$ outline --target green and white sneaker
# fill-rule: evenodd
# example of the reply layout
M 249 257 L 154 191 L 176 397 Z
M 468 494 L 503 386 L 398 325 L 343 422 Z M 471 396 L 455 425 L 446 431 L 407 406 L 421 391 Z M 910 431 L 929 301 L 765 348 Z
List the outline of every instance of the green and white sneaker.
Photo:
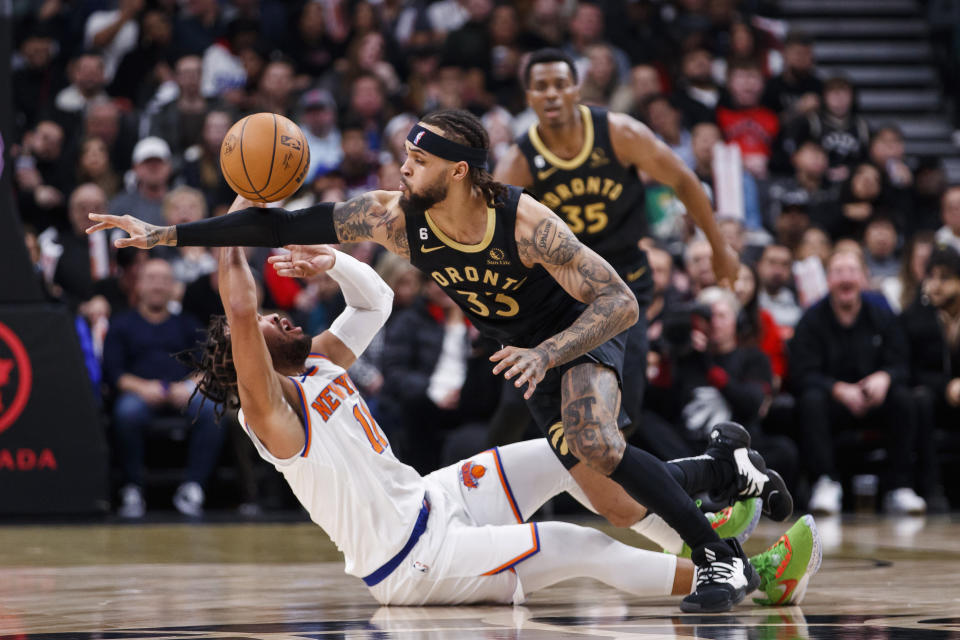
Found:
M 812 516 L 804 515 L 766 551 L 750 558 L 750 562 L 761 576 L 760 589 L 766 593 L 767 598 L 753 598 L 757 604 L 776 606 L 799 605 L 803 599 L 811 578 L 820 568 L 822 557 L 822 546 L 820 536 Z
M 756 528 L 762 513 L 762 498 L 755 497 L 739 501 L 717 512 L 705 514 L 712 527 L 721 539 L 728 538 L 735 538 L 742 544 L 753 532 Z M 678 557 L 691 558 L 691 548 L 685 543 Z

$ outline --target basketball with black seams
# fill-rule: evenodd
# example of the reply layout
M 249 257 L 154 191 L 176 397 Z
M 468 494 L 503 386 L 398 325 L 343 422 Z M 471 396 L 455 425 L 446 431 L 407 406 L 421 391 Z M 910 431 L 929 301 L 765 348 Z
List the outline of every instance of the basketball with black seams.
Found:
M 220 164 L 222 173 L 227 183 L 235 192 L 251 201 L 268 203 L 288 198 L 300 188 L 305 180 L 310 161 L 310 151 L 304 134 L 296 124 L 282 115 L 271 113 L 257 113 L 245 117 L 234 124 L 224 138 L 220 152 Z

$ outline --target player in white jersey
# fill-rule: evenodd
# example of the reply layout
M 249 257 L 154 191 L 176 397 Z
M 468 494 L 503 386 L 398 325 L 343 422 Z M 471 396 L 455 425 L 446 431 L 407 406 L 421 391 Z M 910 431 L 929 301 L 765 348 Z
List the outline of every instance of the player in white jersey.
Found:
M 522 601 L 525 594 L 572 577 L 592 577 L 636 596 L 658 596 L 690 593 L 694 580 L 694 565 L 685 558 L 637 549 L 620 543 L 593 529 L 560 522 L 525 523 L 547 499 L 565 490 L 589 507 L 589 503 L 543 439 L 493 449 L 423 477 L 398 460 L 346 371 L 390 315 L 393 293 L 370 267 L 326 246 L 314 261 L 339 284 L 348 307 L 324 333 L 312 338 L 281 317 L 259 315 L 254 281 L 242 251 L 233 247 L 220 250 L 219 286 L 227 317 L 213 320 L 200 363 L 200 390 L 217 404 L 240 400 L 240 420 L 259 452 L 281 472 L 314 521 L 328 533 L 345 556 L 346 572 L 361 578 L 381 604 L 448 604 Z M 790 590 L 793 604 L 820 563 L 814 534 L 805 554 L 794 551 L 778 563 L 767 559 L 768 571 L 800 566 L 804 587 Z M 745 592 L 758 585 L 741 584 Z

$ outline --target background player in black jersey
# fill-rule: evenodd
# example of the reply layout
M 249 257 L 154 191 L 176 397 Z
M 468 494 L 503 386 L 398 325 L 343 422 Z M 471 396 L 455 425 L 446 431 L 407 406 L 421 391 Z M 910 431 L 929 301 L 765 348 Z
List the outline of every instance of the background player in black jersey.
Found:
M 652 280 L 645 253 L 637 244 L 647 231 L 643 185 L 638 170 L 674 190 L 713 247 L 713 265 L 719 284 L 733 285 L 740 265 L 735 252 L 727 246 L 714 219 L 710 201 L 694 172 L 644 125 L 628 115 L 581 105 L 577 71 L 573 60 L 561 50 L 549 48 L 534 52 L 523 68 L 527 102 L 539 118 L 498 163 L 493 174 L 498 181 L 523 187 L 565 220 L 580 241 L 608 260 L 635 293 L 640 309 L 640 320 L 629 330 L 623 372 L 623 406 L 631 422 L 639 419 L 644 392 L 648 345 L 645 309 L 649 302 Z
M 721 541 L 687 493 L 732 489 L 733 496 L 762 496 L 767 503 L 786 490 L 748 448 L 750 438 L 739 424 L 717 425 L 707 456 L 665 464 L 652 455 L 625 443 L 618 427 L 620 403 L 619 373 L 623 355 L 623 332 L 637 321 L 638 307 L 634 295 L 606 261 L 579 242 L 563 221 L 534 199 L 493 180 L 485 168 L 489 138 L 478 119 L 465 111 L 442 111 L 427 116 L 412 129 L 406 144 L 408 156 L 401 169 L 404 188 L 398 192 L 375 191 L 338 204 L 326 203 L 296 212 L 252 207 L 222 217 L 174 227 L 156 227 L 133 218 L 90 214 L 97 223 L 89 232 L 119 226 L 131 236 L 116 245 L 150 248 L 156 245 L 279 246 L 303 243 L 374 241 L 419 265 L 445 260 L 449 266 L 430 273 L 486 334 L 517 336 L 494 356 L 494 371 L 524 387 L 532 405 L 545 394 L 562 426 L 575 465 L 561 457 L 596 508 L 605 514 L 611 500 L 633 500 L 652 509 L 690 545 L 698 571 L 697 589 L 681 605 L 687 611 L 726 611 L 760 583 L 735 538 Z M 273 261 L 280 274 L 298 277 L 312 274 L 317 248 L 297 245 L 289 256 Z M 517 281 L 509 285 L 496 274 L 499 268 L 523 272 L 536 287 Z M 556 309 L 552 324 L 540 314 L 539 303 Z M 490 285 L 483 297 L 465 283 Z M 486 249 L 493 242 L 503 243 L 498 253 Z M 623 488 L 618 497 L 610 478 Z M 544 431 L 551 425 L 540 419 Z M 548 410 L 541 400 L 539 412 Z

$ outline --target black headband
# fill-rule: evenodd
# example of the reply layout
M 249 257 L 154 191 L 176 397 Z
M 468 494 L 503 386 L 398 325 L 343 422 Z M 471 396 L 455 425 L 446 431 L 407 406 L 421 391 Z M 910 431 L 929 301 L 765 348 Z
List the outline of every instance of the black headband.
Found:
M 416 123 L 410 131 L 406 139 L 414 145 L 423 150 L 446 160 L 454 162 L 465 161 L 469 166 L 487 170 L 487 150 L 475 148 L 460 144 L 436 134 Z

